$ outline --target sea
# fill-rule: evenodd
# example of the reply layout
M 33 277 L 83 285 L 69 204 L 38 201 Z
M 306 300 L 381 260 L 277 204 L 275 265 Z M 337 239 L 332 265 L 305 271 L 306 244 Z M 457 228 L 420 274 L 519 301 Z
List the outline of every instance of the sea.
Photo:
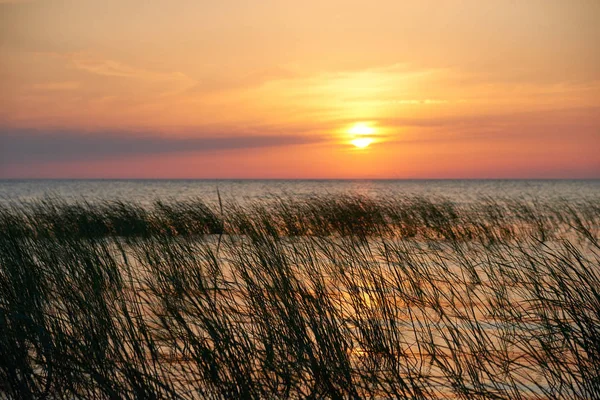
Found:
M 0 293 L 21 293 L 11 288 L 41 276 L 38 286 L 51 288 L 52 299 L 43 302 L 46 320 L 77 324 L 74 333 L 103 324 L 107 311 L 118 322 L 123 301 L 137 301 L 122 309 L 135 310 L 136 327 L 144 327 L 143 334 L 114 330 L 117 335 L 137 338 L 144 349 L 150 333 L 159 358 L 146 356 L 144 371 L 150 371 L 152 382 L 166 382 L 184 395 L 203 392 L 208 378 L 191 372 L 209 365 L 194 343 L 213 343 L 214 350 L 205 352 L 231 370 L 230 364 L 248 366 L 254 384 L 278 374 L 288 373 L 290 365 L 301 365 L 292 387 L 299 392 L 312 383 L 304 355 L 296 356 L 296 325 L 307 331 L 305 344 L 317 353 L 322 366 L 350 372 L 352 385 L 377 390 L 397 375 L 439 398 L 467 397 L 482 387 L 501 398 L 585 397 L 594 359 L 576 344 L 593 342 L 598 333 L 570 321 L 586 321 L 590 327 L 598 318 L 592 300 L 598 275 L 598 254 L 592 237 L 568 232 L 569 245 L 562 241 L 542 241 L 524 225 L 507 231 L 483 224 L 483 232 L 512 232 L 518 240 L 498 240 L 498 246 L 485 245 L 486 239 L 468 241 L 407 238 L 374 235 L 366 252 L 365 242 L 338 237 L 288 238 L 282 246 L 264 245 L 278 241 L 245 240 L 240 236 L 209 235 L 193 242 L 148 239 L 124 241 L 115 234 L 112 240 L 95 240 L 83 247 L 71 240 L 30 237 L 23 246 L 0 245 L 0 284 Z M 68 203 L 119 201 L 151 206 L 156 200 L 173 201 L 196 199 L 207 201 L 262 202 L 274 198 L 343 195 L 442 198 L 458 203 L 472 203 L 484 198 L 499 199 L 590 201 L 600 205 L 600 180 L 4 180 L 0 182 L 0 207 L 57 198 Z M 93 351 L 64 333 L 51 339 L 64 345 L 64 353 L 82 360 Z M 121 276 L 117 290 L 89 289 L 96 276 Z M 325 335 L 336 347 L 329 353 L 322 352 L 323 339 L 309 339 Z M 275 361 L 265 361 L 264 343 L 273 343 Z M 110 367 L 123 356 L 110 349 L 104 363 Z M 78 378 L 87 383 L 89 366 L 80 362 Z M 3 270 L 25 271 L 32 265 L 39 265 L 34 274 L 8 273 Z M 23 341 L 14 328 L 6 337 L 18 344 Z M 129 317 L 114 325 L 115 329 L 130 329 Z M 79 260 L 79 249 L 98 249 Z M 236 338 L 223 346 L 214 337 Z M 23 316 L 19 308 L 9 309 L 7 315 Z M 35 364 L 44 378 L 49 366 Z M 115 272 L 99 274 L 100 268 L 109 268 Z M 220 350 L 235 342 L 232 352 Z M 100 304 L 102 313 L 88 312 Z M 340 354 L 348 350 L 347 366 Z M 326 321 L 325 329 L 313 321 Z M 271 365 L 266 374 L 259 366 Z M 141 358 L 132 358 L 136 369 Z M 454 385 L 459 375 L 462 385 Z M 62 277 L 66 272 L 77 278 Z M 293 306 L 294 319 L 288 315 Z
M 209 202 L 221 201 L 233 201 L 240 203 L 262 201 L 278 197 L 305 198 L 326 195 L 357 195 L 377 198 L 408 197 L 442 198 L 459 203 L 475 202 L 483 198 L 502 199 L 518 199 L 548 201 L 556 200 L 579 201 L 600 201 L 600 180 L 148 180 L 144 179 L 110 180 L 76 180 L 0 180 L 0 204 L 21 204 L 51 198 L 71 203 L 84 201 L 88 202 L 123 201 L 144 205 L 150 205 L 157 200 L 172 201 L 199 199 Z

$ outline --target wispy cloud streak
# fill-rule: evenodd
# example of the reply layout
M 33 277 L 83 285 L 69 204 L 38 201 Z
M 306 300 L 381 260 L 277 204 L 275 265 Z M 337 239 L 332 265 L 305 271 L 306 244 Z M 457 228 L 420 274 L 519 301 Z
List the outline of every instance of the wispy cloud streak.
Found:
M 202 133 L 203 137 L 177 137 L 154 134 L 137 134 L 114 132 L 100 132 L 86 133 L 58 130 L 46 132 L 40 132 L 35 130 L 2 128 L 0 132 L 0 158 L 2 164 L 19 164 L 33 162 L 75 161 L 110 159 L 135 156 L 194 152 L 201 153 L 231 150 L 252 149 L 308 144 L 323 141 L 324 137 L 301 135 L 254 135 L 242 134 L 231 136 L 215 133 Z

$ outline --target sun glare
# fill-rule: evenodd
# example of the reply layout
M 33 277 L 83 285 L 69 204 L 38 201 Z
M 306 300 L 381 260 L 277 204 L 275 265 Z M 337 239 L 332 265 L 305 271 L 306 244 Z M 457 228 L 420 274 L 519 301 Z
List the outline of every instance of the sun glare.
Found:
M 374 133 L 375 129 L 363 123 L 358 123 L 354 125 L 353 125 L 348 132 L 349 134 L 356 135 L 370 135 Z
M 365 148 L 369 146 L 373 141 L 373 139 L 364 137 L 362 138 L 358 138 L 351 141 L 352 144 L 358 148 Z
M 372 137 L 375 133 L 375 128 L 372 127 L 365 123 L 356 123 L 346 132 L 354 138 L 349 142 L 358 148 L 365 148 L 375 141 Z

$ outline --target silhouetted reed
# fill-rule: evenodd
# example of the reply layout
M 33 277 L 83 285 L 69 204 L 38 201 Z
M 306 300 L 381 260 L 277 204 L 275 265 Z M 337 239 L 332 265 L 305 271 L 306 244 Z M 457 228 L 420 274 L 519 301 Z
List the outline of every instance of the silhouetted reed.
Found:
M 557 202 L 485 199 L 465 205 L 442 199 L 323 196 L 303 199 L 276 198 L 260 203 L 210 205 L 200 200 L 181 202 L 158 202 L 147 208 L 124 202 L 68 203 L 53 198 L 29 204 L 0 207 L 0 398 L 149 398 L 180 399 L 203 398 L 498 398 L 503 399 L 600 398 L 600 208 L 595 201 Z

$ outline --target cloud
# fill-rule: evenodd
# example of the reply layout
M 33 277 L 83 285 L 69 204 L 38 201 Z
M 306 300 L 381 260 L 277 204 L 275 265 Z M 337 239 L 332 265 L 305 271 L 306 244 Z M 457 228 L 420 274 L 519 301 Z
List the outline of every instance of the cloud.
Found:
M 590 125 L 597 127 L 600 122 L 600 107 L 577 107 L 579 108 L 547 109 L 531 111 L 529 110 L 517 112 L 500 112 L 496 113 L 464 115 L 443 117 L 413 117 L 381 118 L 377 120 L 379 125 L 391 127 L 402 127 L 469 128 L 479 129 L 487 127 L 492 127 L 521 125 L 525 126 L 535 124 L 541 125 L 556 124 L 564 125 L 569 123 L 573 126 Z
M 302 72 L 293 66 L 283 66 L 277 65 L 272 67 L 255 70 L 248 73 L 222 75 L 221 73 L 205 76 L 187 90 L 190 94 L 213 92 L 247 89 L 260 86 L 267 83 L 275 81 L 285 81 L 298 79 L 306 77 L 306 73 Z
M 36 83 L 31 85 L 31 89 L 38 91 L 66 91 L 79 89 L 81 85 L 79 82 L 73 81 L 61 81 L 59 82 L 54 82 Z
M 43 57 L 49 57 L 62 60 L 69 68 L 84 72 L 93 76 L 132 80 L 140 83 L 144 82 L 149 83 L 161 83 L 170 87 L 172 91 L 176 92 L 188 89 L 198 84 L 196 80 L 179 71 L 169 71 L 150 69 L 137 67 L 123 62 L 103 57 L 101 55 L 91 52 L 63 52 L 40 51 L 33 53 L 38 56 Z
M 153 80 L 175 80 L 188 78 L 184 74 L 177 72 L 167 73 L 132 67 L 132 66 L 114 60 L 97 58 L 84 54 L 76 53 L 69 55 L 69 58 L 75 68 L 94 74 L 106 76 L 134 78 Z
M 235 136 L 214 135 L 199 137 L 181 137 L 163 136 L 156 134 L 142 134 L 124 133 L 115 131 L 86 133 L 59 130 L 44 132 L 27 129 L 18 129 L 0 128 L 0 164 L 23 164 L 35 162 L 53 162 L 99 160 L 151 155 L 182 153 L 204 153 L 231 150 L 253 149 L 315 143 L 326 140 L 322 137 L 310 135 L 255 135 L 243 134 Z

